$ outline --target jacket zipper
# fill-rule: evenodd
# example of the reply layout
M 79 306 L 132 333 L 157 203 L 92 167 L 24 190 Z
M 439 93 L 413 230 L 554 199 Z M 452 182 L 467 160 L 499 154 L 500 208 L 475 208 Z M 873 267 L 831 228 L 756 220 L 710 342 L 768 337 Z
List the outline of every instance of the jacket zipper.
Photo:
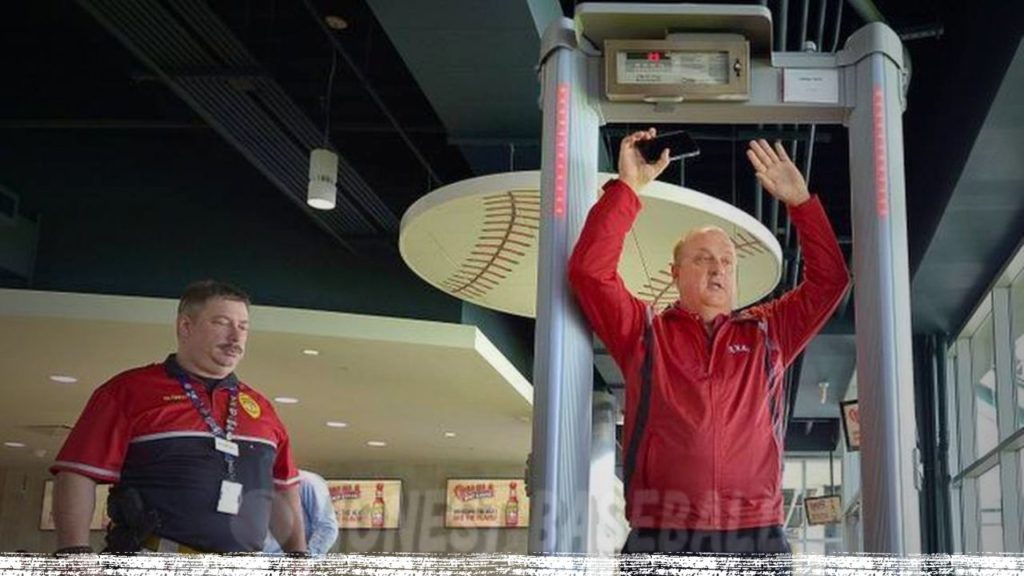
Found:
M 721 334 L 730 321 L 727 320 L 717 327 L 717 328 L 709 339 L 710 347 L 708 354 L 706 373 L 708 381 L 709 403 L 711 408 L 713 432 L 712 469 L 712 525 L 716 530 L 720 524 L 720 517 L 719 510 L 720 506 L 718 489 L 719 481 L 719 439 L 720 423 L 716 404 L 714 381 L 712 369 L 717 347 Z M 701 329 L 704 329 L 702 324 Z

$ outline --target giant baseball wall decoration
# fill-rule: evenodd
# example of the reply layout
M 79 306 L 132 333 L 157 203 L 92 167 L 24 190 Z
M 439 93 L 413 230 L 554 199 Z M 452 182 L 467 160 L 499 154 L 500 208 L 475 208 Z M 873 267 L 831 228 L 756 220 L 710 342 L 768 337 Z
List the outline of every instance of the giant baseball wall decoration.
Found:
M 402 256 L 409 267 L 428 283 L 456 297 L 481 306 L 526 317 L 535 317 L 538 242 L 540 211 L 539 171 L 495 174 L 466 180 L 434 190 L 414 203 L 402 218 L 399 245 Z M 738 306 L 747 306 L 771 292 L 781 276 L 781 249 L 775 237 L 757 220 L 732 205 L 690 189 L 656 181 L 647 186 L 641 195 L 644 207 L 626 240 L 619 271 L 629 289 L 638 297 L 660 309 L 678 299 L 670 271 L 673 246 L 688 229 L 715 224 L 728 232 L 736 245 L 738 262 Z M 598 180 L 602 184 L 614 175 L 601 173 Z

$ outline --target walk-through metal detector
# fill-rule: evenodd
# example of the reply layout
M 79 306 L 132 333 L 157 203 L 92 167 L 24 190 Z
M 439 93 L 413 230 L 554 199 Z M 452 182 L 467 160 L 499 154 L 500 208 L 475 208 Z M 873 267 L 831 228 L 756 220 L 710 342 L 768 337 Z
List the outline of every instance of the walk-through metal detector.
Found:
M 849 128 L 856 318 L 857 371 L 862 431 L 862 516 L 865 552 L 908 554 L 920 552 L 918 496 L 915 486 L 915 434 L 902 120 L 906 92 L 902 46 L 897 34 L 881 23 L 868 24 L 852 35 L 839 53 L 771 53 L 771 13 L 764 6 L 661 4 L 580 4 L 574 20 L 559 19 L 545 31 L 540 59 L 543 106 L 542 214 L 540 232 L 534 384 L 533 465 L 529 549 L 531 553 L 587 553 L 589 483 L 591 446 L 593 357 L 591 332 L 571 296 L 566 277 L 567 259 L 596 196 L 600 124 L 626 121 L 642 127 L 664 123 L 843 124 Z

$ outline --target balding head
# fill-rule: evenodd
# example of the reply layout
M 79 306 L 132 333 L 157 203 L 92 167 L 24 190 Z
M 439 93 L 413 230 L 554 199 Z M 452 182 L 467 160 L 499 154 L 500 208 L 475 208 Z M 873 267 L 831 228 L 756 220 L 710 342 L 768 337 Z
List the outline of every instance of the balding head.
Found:
M 678 264 L 685 245 L 686 245 L 692 240 L 709 234 L 718 236 L 727 242 L 732 246 L 732 242 L 727 232 L 717 226 L 705 226 L 691 229 L 681 237 L 674 247 L 673 252 L 673 262 Z M 735 250 L 733 245 L 733 252 Z
M 720 314 L 728 314 L 735 308 L 736 278 L 735 267 L 736 257 L 735 246 L 727 233 L 719 227 L 709 226 L 691 230 L 677 243 L 673 251 L 672 275 L 680 296 L 680 303 L 684 309 L 697 313 L 708 323 Z

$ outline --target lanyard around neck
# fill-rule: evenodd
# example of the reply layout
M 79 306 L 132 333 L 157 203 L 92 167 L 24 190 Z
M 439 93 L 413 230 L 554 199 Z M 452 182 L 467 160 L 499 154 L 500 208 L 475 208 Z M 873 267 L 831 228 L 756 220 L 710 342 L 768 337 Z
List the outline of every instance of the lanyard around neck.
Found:
M 212 434 L 217 438 L 229 440 L 237 426 L 238 398 L 238 389 L 237 384 L 229 388 L 229 397 L 228 412 L 224 428 L 219 425 L 213 416 L 210 408 L 197 393 L 188 376 L 181 374 L 177 378 L 187 397 L 203 419 Z M 234 467 L 235 456 L 226 452 L 222 452 L 227 466 L 228 479 L 233 481 L 235 476 Z
M 178 379 L 187 397 L 203 419 L 212 434 L 220 438 L 229 439 L 237 426 L 238 398 L 237 385 L 229 388 L 229 399 L 228 412 L 225 427 L 221 427 L 213 416 L 210 408 L 206 403 L 197 393 L 189 378 L 184 375 L 179 375 Z

